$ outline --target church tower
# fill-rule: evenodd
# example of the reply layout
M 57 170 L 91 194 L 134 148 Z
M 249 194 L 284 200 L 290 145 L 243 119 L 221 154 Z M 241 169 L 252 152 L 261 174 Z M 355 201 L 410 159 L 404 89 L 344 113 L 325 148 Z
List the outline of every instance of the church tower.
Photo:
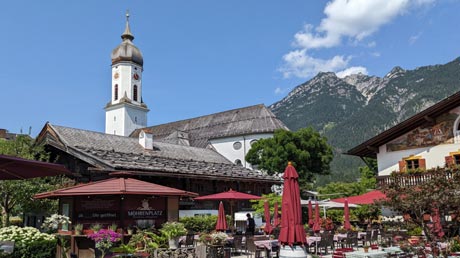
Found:
M 129 14 L 126 14 L 126 26 L 125 30 L 121 36 L 123 42 L 113 50 L 111 55 L 112 65 L 112 72 L 111 99 L 107 104 L 105 108 L 106 114 L 106 120 L 105 133 L 125 136 L 129 136 L 135 129 L 142 128 L 147 126 L 147 114 L 149 110 L 142 100 L 142 84 L 143 58 L 141 52 L 133 43 L 134 37 L 130 30 L 129 21 Z

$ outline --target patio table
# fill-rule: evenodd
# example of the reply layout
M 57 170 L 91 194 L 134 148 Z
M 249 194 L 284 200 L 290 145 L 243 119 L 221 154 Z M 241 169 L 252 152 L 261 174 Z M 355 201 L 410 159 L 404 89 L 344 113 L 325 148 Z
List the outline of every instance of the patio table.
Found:
M 333 240 L 339 242 L 346 238 L 347 238 L 347 234 L 345 233 L 338 233 L 340 234 L 335 234 Z
M 368 252 L 360 251 L 348 252 L 344 253 L 346 258 L 385 258 L 389 256 L 390 255 L 386 252 L 379 250 L 369 250 Z
M 254 241 L 254 244 L 256 247 L 265 249 L 266 257 L 269 257 L 272 249 L 272 247 L 277 247 L 279 244 L 278 239 L 274 239 L 272 240 L 262 240 Z
M 321 237 L 319 236 L 308 236 L 307 239 L 307 243 L 309 246 L 315 243 L 320 241 L 321 239 Z

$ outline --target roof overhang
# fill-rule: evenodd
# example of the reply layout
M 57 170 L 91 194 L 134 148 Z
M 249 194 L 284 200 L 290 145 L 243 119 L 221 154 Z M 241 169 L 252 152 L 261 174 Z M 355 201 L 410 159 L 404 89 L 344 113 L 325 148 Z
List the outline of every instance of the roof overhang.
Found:
M 434 105 L 424 110 L 402 122 L 353 148 L 346 152 L 345 154 L 364 157 L 376 158 L 379 147 L 404 134 L 420 126 L 425 125 L 435 124 L 435 118 L 459 106 L 460 104 L 460 92 L 457 92 Z

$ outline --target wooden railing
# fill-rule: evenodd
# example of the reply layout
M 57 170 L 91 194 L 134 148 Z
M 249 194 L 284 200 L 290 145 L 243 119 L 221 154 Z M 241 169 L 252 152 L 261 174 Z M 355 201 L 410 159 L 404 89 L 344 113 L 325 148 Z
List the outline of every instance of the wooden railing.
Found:
M 429 172 L 424 172 L 420 173 L 412 174 L 408 173 L 404 175 L 400 175 L 396 177 L 392 176 L 376 176 L 378 187 L 382 188 L 388 185 L 395 184 L 395 183 L 399 185 L 400 186 L 415 186 L 417 185 L 433 178 L 434 174 Z M 452 171 L 446 170 L 444 174 L 445 179 L 449 179 L 453 177 L 453 175 Z

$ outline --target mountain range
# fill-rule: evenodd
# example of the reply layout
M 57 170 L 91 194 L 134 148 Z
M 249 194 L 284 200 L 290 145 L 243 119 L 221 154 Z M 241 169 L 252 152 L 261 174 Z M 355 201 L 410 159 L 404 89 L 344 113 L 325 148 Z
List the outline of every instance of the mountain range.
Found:
M 318 178 L 317 184 L 321 185 L 333 181 L 355 181 L 359 176 L 358 167 L 365 165 L 359 158 L 348 156 L 342 153 L 434 104 L 460 90 L 460 57 L 446 64 L 425 66 L 410 70 L 406 70 L 398 66 L 393 68 L 389 73 L 382 77 L 355 74 L 340 78 L 333 72 L 320 73 L 306 82 L 297 86 L 285 97 L 279 101 L 269 106 L 273 113 L 292 130 L 297 130 L 304 127 L 312 127 L 328 138 L 329 143 L 334 147 L 335 156 L 331 166 L 331 175 Z

